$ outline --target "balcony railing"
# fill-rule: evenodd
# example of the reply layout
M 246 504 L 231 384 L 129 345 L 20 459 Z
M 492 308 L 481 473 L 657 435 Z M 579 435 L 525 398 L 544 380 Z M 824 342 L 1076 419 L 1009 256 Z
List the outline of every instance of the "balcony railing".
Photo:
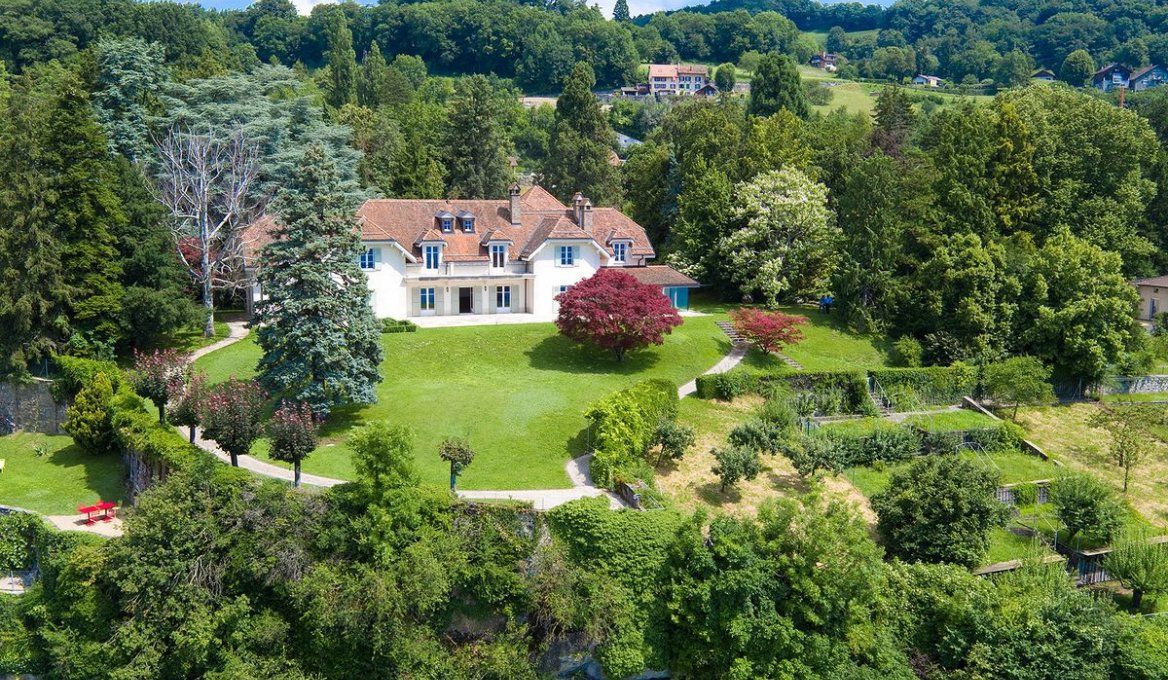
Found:
M 442 262 L 438 269 L 426 269 L 422 263 L 414 264 L 407 264 L 405 268 L 405 279 L 447 278 L 465 278 L 469 277 L 482 278 L 513 278 L 527 273 L 526 263 L 520 262 L 508 262 L 503 268 L 495 268 L 484 262 Z

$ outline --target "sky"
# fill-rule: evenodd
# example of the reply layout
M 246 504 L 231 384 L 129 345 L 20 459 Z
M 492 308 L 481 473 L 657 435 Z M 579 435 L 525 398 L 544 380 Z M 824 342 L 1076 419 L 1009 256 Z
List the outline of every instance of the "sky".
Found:
M 702 0 L 628 0 L 631 14 L 635 15 L 652 13 L 659 10 L 669 10 L 697 4 L 702 4 Z M 251 4 L 252 0 L 200 0 L 203 6 L 216 9 L 227 9 L 244 8 Z M 314 5 L 323 4 L 332 0 L 292 0 L 294 4 L 302 14 L 308 14 Z M 593 4 L 598 4 L 606 16 L 610 16 L 616 0 L 589 0 Z M 374 0 L 358 0 L 368 4 L 374 4 Z

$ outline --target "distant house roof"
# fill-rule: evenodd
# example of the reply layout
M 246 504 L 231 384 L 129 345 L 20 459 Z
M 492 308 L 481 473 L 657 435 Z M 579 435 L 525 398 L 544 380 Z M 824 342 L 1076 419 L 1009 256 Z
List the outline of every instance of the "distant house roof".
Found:
M 1168 287 L 1168 275 L 1162 275 L 1154 277 L 1133 280 L 1131 283 L 1136 286 L 1163 287 Z
M 1118 71 L 1126 75 L 1131 73 L 1131 69 L 1121 64 L 1115 63 L 1110 63 L 1097 70 L 1093 76 L 1093 81 L 1098 81 L 1108 77 L 1113 71 Z
M 1046 80 L 1055 80 L 1056 76 L 1054 72 L 1049 69 L 1038 69 L 1032 74 L 1032 78 Z
M 630 274 L 640 282 L 646 284 L 665 287 L 685 287 L 689 288 L 701 286 L 697 281 L 679 272 L 667 265 L 645 265 L 647 266 L 627 267 L 622 269 Z
M 938 85 L 943 81 L 940 77 L 922 74 L 918 74 L 913 80 L 917 82 L 933 85 Z
M 700 88 L 694 91 L 694 95 L 705 96 L 714 96 L 718 94 L 718 89 L 715 84 L 711 82 L 708 82 Z
M 649 64 L 649 78 L 664 78 L 675 79 L 682 75 L 696 75 L 707 76 L 709 67 L 698 65 L 661 64 Z

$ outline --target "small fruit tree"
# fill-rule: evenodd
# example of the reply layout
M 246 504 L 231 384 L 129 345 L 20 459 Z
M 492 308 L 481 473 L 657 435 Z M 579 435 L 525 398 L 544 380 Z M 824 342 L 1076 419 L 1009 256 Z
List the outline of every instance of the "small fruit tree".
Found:
M 276 410 L 266 429 L 271 442 L 270 456 L 276 460 L 292 463 L 294 470 L 294 487 L 299 487 L 301 478 L 301 462 L 317 447 L 317 425 L 311 405 L 307 402 L 285 403 Z
M 729 313 L 734 329 L 757 347 L 767 353 L 777 352 L 787 346 L 800 342 L 804 337 L 802 332 L 798 327 L 808 321 L 806 317 L 747 307 L 733 310 Z
M 577 342 L 589 344 L 612 352 L 619 362 L 630 351 L 664 343 L 664 336 L 683 323 L 681 317 L 659 287 L 642 283 L 626 272 L 605 268 L 555 297 L 560 306 L 556 325 L 562 334 Z
M 440 446 L 439 454 L 442 459 L 450 463 L 450 484 L 451 490 L 455 490 L 458 476 L 464 468 L 470 465 L 474 458 L 475 453 L 466 439 L 451 437 L 444 440 Z
M 215 442 L 230 455 L 232 465 L 238 467 L 238 457 L 249 453 L 252 445 L 263 433 L 262 419 L 264 414 L 266 395 L 256 382 L 232 379 L 214 387 L 203 402 L 200 416 L 206 437 Z
M 148 353 L 135 351 L 134 367 L 131 376 L 136 393 L 154 403 L 158 410 L 160 423 L 166 424 L 166 404 L 183 392 L 189 373 L 189 365 L 185 358 L 173 349 L 159 349 Z

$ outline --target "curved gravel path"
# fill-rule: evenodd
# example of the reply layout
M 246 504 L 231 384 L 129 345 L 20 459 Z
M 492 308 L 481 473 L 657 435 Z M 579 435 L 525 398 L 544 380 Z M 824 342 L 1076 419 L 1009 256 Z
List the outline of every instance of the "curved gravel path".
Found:
M 574 486 L 562 489 L 480 490 L 457 490 L 457 496 L 467 500 L 512 500 L 530 502 L 536 510 L 546 510 L 579 498 L 607 496 L 614 510 L 626 505 L 614 494 L 593 484 L 589 472 L 591 453 L 567 461 L 565 471 Z M 256 474 L 289 482 L 293 482 L 293 471 L 246 455 L 239 457 L 239 466 Z M 191 362 L 205 355 L 246 338 L 249 333 L 246 322 L 228 322 L 231 331 L 228 337 L 195 351 L 190 357 Z M 704 374 L 714 374 L 727 372 L 739 364 L 748 352 L 748 346 L 734 346 L 729 353 Z M 224 452 L 212 441 L 203 439 L 201 431 L 196 433 L 195 444 L 223 462 L 230 464 L 230 456 Z M 330 487 L 346 483 L 346 481 L 302 472 L 301 484 L 319 487 Z M 679 399 L 696 393 L 696 379 L 679 387 Z M 185 436 L 185 431 L 176 427 Z

